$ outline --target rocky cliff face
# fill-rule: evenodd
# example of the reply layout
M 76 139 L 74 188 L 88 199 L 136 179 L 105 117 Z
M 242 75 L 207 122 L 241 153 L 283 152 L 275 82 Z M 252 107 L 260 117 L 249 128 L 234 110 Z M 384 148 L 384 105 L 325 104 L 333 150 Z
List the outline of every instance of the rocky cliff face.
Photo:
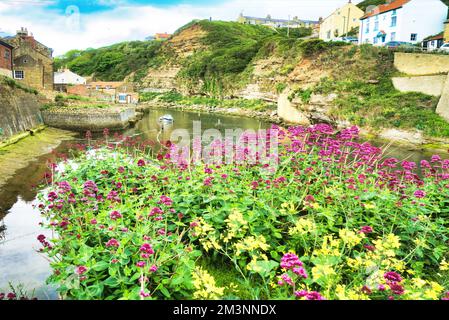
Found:
M 16 134 L 35 128 L 43 123 L 40 111 L 39 109 L 42 102 L 38 96 L 34 94 L 26 92 L 18 88 L 12 88 L 5 84 L 0 84 L 0 141 L 4 140 Z

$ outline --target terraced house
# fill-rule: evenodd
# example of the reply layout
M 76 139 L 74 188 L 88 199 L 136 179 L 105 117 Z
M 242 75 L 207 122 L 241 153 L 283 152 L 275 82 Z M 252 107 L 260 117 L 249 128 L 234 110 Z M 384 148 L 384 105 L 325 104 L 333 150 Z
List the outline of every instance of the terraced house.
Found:
M 440 32 L 443 24 L 446 20 L 448 8 L 441 0 L 390 0 L 385 4 L 369 9 L 361 19 L 360 25 L 359 44 L 367 43 L 375 45 L 382 45 L 390 41 L 401 41 L 415 44 L 419 43 L 429 36 L 437 34 Z
M 13 75 L 14 79 L 30 87 L 37 89 L 52 90 L 53 88 L 53 65 L 52 50 L 36 40 L 32 34 L 30 34 L 26 28 L 22 28 L 12 37 L 7 37 L 2 40 L 14 48 L 13 53 Z

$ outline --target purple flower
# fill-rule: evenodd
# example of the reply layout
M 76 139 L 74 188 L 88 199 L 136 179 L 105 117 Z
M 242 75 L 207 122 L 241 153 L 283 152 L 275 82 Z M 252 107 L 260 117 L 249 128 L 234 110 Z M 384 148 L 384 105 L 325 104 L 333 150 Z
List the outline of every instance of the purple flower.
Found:
M 293 273 L 294 273 L 303 278 L 306 279 L 308 276 L 304 268 L 302 267 L 295 267 L 292 269 Z
M 288 269 L 290 269 L 296 266 L 302 267 L 303 265 L 303 264 L 295 254 L 291 253 L 287 253 L 282 257 L 281 262 L 280 264 L 281 268 Z
M 426 194 L 424 191 L 421 190 L 417 190 L 414 192 L 414 196 L 417 198 L 423 198 L 427 195 Z

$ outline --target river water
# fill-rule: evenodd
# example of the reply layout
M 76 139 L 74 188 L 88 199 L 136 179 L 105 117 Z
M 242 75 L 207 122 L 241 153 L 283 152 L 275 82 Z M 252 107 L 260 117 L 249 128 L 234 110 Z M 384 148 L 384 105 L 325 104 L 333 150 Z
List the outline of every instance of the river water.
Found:
M 24 168 L 15 172 L 13 176 L 0 189 L 0 292 L 8 291 L 9 282 L 16 286 L 21 283 L 29 290 L 35 289 L 34 295 L 40 299 L 58 299 L 55 289 L 45 284 L 45 280 L 50 274 L 49 262 L 35 250 L 41 246 L 35 238 L 40 234 L 49 235 L 47 231 L 39 226 L 41 218 L 35 206 L 36 202 L 35 198 L 38 191 L 34 186 L 38 184 L 47 169 L 47 161 L 55 159 L 55 153 L 66 153 L 70 144 L 85 142 L 83 135 L 78 135 L 68 140 L 64 141 L 52 151 L 45 154 L 32 161 Z M 201 130 L 212 129 L 219 129 L 222 133 L 226 129 L 261 129 L 268 128 L 270 124 L 255 119 L 170 110 L 151 110 L 135 127 L 122 132 L 126 135 L 139 135 L 145 140 L 150 140 L 155 142 L 169 139 L 173 129 L 187 129 L 192 135 L 193 121 L 201 121 Z M 390 147 L 387 155 L 411 161 L 417 161 L 430 158 L 430 154 Z M 159 117 L 165 114 L 171 114 L 175 120 L 172 126 L 166 126 L 162 131 L 158 121 Z

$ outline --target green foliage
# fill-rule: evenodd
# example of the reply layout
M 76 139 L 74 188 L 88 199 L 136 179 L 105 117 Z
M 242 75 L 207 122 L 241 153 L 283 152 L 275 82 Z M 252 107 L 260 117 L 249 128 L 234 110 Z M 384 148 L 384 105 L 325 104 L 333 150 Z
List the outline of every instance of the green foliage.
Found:
M 331 42 L 326 42 L 320 39 L 308 39 L 310 40 L 305 40 L 299 44 L 299 47 L 305 57 L 309 57 L 325 52 L 325 51 L 336 47 L 347 46 L 350 44 L 343 42 L 337 42 L 329 41 Z
M 276 86 L 276 92 L 279 94 L 283 92 L 287 87 L 288 85 L 285 83 L 278 83 Z
M 64 55 L 55 58 L 55 70 L 63 67 L 67 67 L 72 71 L 83 76 L 95 76 L 98 80 L 109 81 L 118 81 L 122 80 L 133 72 L 137 72 L 137 80 L 142 77 L 142 73 L 151 66 L 158 65 L 161 63 L 157 55 L 162 43 L 154 41 L 134 41 L 120 43 L 107 47 L 97 49 L 77 50 L 71 50 Z
M 370 6 L 377 6 L 381 4 L 385 4 L 386 2 L 386 0 L 365 0 L 356 5 L 361 9 L 361 10 L 366 11 L 366 9 Z

